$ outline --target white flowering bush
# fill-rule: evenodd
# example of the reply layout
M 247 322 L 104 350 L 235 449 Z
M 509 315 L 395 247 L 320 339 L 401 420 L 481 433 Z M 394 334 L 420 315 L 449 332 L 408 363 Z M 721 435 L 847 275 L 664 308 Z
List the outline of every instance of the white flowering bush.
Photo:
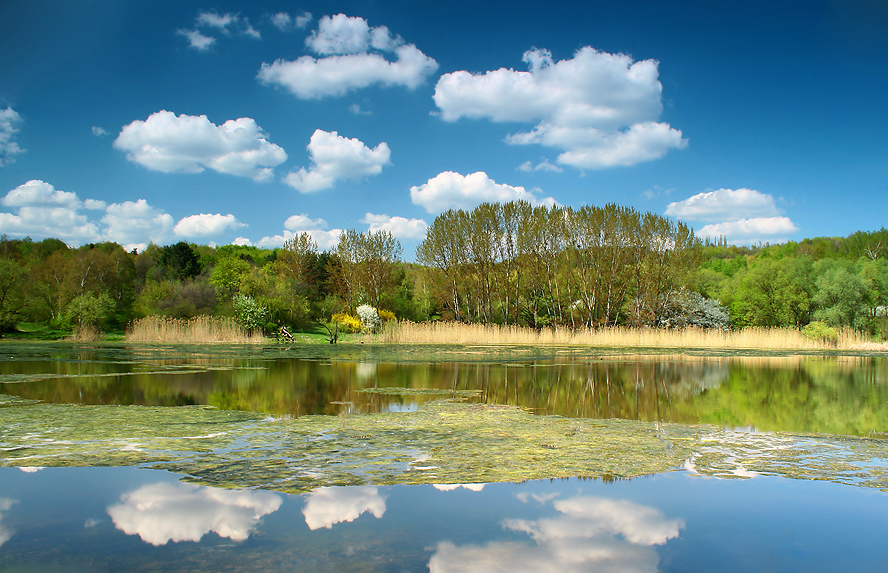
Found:
M 372 331 L 381 323 L 377 309 L 369 305 L 364 304 L 357 307 L 356 311 L 365 331 Z
M 252 297 L 236 294 L 233 298 L 233 304 L 237 321 L 248 330 L 253 330 L 262 329 L 265 325 L 269 313 L 267 308 L 256 302 Z

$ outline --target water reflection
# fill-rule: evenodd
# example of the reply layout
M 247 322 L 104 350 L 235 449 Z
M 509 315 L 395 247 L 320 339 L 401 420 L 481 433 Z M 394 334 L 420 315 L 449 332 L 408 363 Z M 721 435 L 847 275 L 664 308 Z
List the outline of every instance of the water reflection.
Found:
M 12 537 L 12 531 L 3 524 L 4 512 L 8 511 L 17 501 L 13 499 L 0 497 L 0 548 Z
M 306 495 L 306 501 L 302 512 L 305 517 L 305 521 L 310 530 L 315 530 L 321 528 L 331 529 L 334 524 L 353 521 L 367 511 L 378 519 L 382 518 L 386 510 L 386 500 L 380 495 L 378 487 L 325 487 L 317 489 Z
M 561 355 L 553 348 L 550 358 L 516 359 L 500 362 L 417 362 L 413 354 L 410 362 L 397 362 L 395 346 L 390 362 L 372 360 L 375 350 L 330 350 L 326 360 L 291 358 L 279 354 L 269 357 L 233 357 L 219 348 L 216 355 L 161 357 L 136 350 L 118 349 L 114 360 L 85 359 L 81 350 L 57 348 L 51 358 L 44 356 L 0 361 L 0 393 L 60 403 L 97 404 L 134 404 L 160 406 L 208 404 L 224 409 L 259 411 L 279 416 L 334 415 L 411 411 L 429 401 L 450 397 L 487 403 L 516 405 L 537 413 L 586 418 L 613 418 L 757 428 L 766 431 L 812 432 L 881 437 L 888 427 L 888 357 L 696 355 Z
M 459 488 L 464 488 L 476 492 L 481 492 L 486 484 L 482 483 L 478 483 L 474 484 L 434 484 L 433 487 L 438 490 L 443 491 L 452 491 Z
M 569 572 L 576 571 L 653 572 L 658 570 L 659 556 L 652 546 L 665 544 L 669 540 L 677 537 L 685 525 L 682 519 L 668 519 L 660 510 L 628 501 L 586 496 L 556 501 L 552 504 L 559 516 L 534 520 L 507 519 L 502 522 L 504 530 L 522 533 L 530 536 L 533 542 L 509 541 L 491 542 L 485 545 L 458 545 L 445 541 L 438 544 L 429 563 L 431 573 L 472 570 L 499 571 L 546 571 Z
M 121 496 L 121 503 L 108 507 L 107 512 L 117 529 L 129 535 L 138 535 L 143 541 L 156 546 L 164 545 L 171 541 L 175 542 L 186 541 L 198 542 L 211 531 L 222 537 L 238 541 L 246 540 L 262 517 L 274 512 L 281 506 L 282 496 L 270 492 L 225 490 L 182 483 L 157 483 L 144 486 Z

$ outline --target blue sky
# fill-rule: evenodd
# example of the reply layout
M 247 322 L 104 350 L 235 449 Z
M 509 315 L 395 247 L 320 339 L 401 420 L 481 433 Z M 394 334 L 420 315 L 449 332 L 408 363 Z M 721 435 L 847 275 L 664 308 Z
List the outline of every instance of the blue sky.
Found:
M 878 0 L 771 2 L 568 2 L 549 5 L 517 2 L 219 2 L 65 1 L 33 0 L 0 5 L 0 232 L 12 237 L 58 237 L 73 245 L 112 239 L 132 249 L 184 240 L 204 244 L 242 243 L 274 248 L 295 233 L 309 230 L 324 249 L 333 246 L 340 229 L 387 229 L 400 238 L 409 261 L 427 225 L 443 210 L 517 198 L 575 206 L 617 203 L 687 221 L 700 235 L 724 235 L 737 244 L 842 235 L 885 226 L 888 198 L 888 5 Z

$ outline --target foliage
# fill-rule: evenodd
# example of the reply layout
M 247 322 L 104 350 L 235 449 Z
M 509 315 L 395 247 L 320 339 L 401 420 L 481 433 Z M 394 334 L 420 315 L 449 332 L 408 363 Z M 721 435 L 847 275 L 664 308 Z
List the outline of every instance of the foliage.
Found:
M 368 305 L 360 305 L 356 308 L 356 312 L 361 321 L 362 325 L 364 331 L 373 331 L 380 325 L 380 317 L 377 311 L 377 309 Z
M 340 329 L 345 332 L 358 333 L 364 329 L 362 321 L 358 318 L 345 313 L 337 313 L 332 315 L 331 322 L 338 324 Z
M 95 330 L 101 330 L 110 318 L 115 306 L 114 301 L 105 293 L 96 294 L 92 292 L 86 292 L 85 294 L 77 296 L 68 304 L 63 317 L 65 325 L 76 330 L 88 329 Z
M 381 321 L 386 322 L 396 322 L 397 318 L 395 314 L 390 311 L 383 309 L 378 309 L 378 316 Z
M 710 329 L 727 330 L 731 329 L 731 318 L 727 308 L 718 301 L 704 297 L 698 293 L 682 289 L 674 293 L 670 293 L 665 305 L 665 310 L 658 325 L 667 328 L 678 328 L 697 327 Z
M 809 339 L 827 342 L 833 344 L 837 344 L 839 336 L 837 330 L 825 322 L 823 321 L 812 321 L 802 329 L 802 335 Z
M 250 331 L 255 330 L 260 330 L 265 328 L 268 311 L 266 307 L 261 305 L 251 297 L 239 294 L 235 294 L 232 300 L 235 312 L 235 316 L 239 323 L 245 328 Z
M 199 256 L 192 246 L 182 240 L 176 244 L 163 247 L 160 250 L 158 262 L 161 266 L 165 267 L 166 271 L 170 277 L 182 280 L 194 278 L 201 273 L 201 268 Z
M 251 267 L 250 263 L 241 258 L 228 256 L 218 259 L 210 272 L 209 283 L 218 289 L 220 293 L 230 294 L 238 291 L 244 279 L 245 275 L 249 274 Z

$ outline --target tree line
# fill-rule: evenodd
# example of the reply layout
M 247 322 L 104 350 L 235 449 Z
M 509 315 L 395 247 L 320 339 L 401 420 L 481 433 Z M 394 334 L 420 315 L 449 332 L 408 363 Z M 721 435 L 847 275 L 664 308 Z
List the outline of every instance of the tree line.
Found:
M 300 330 L 368 305 L 414 322 L 438 319 L 542 327 L 557 325 L 593 328 L 616 325 L 672 327 L 691 325 L 721 328 L 759 326 L 803 328 L 812 323 L 861 329 L 888 338 L 888 231 L 860 232 L 842 238 L 816 238 L 776 245 L 732 246 L 723 240 L 701 242 L 686 225 L 661 216 L 611 204 L 603 207 L 533 206 L 525 202 L 483 204 L 472 210 L 450 210 L 436 217 L 416 252 L 416 263 L 404 263 L 401 244 L 388 232 L 343 231 L 337 247 L 323 252 L 307 232 L 294 237 L 277 249 L 230 245 L 214 247 L 183 242 L 128 252 L 116 243 L 95 243 L 72 248 L 55 238 L 38 241 L 0 237 L 0 333 L 17 330 L 68 330 L 85 327 L 122 331 L 132 319 L 155 315 L 184 318 L 200 315 L 235 316 L 250 328 L 261 328 L 270 333 L 284 326 Z

